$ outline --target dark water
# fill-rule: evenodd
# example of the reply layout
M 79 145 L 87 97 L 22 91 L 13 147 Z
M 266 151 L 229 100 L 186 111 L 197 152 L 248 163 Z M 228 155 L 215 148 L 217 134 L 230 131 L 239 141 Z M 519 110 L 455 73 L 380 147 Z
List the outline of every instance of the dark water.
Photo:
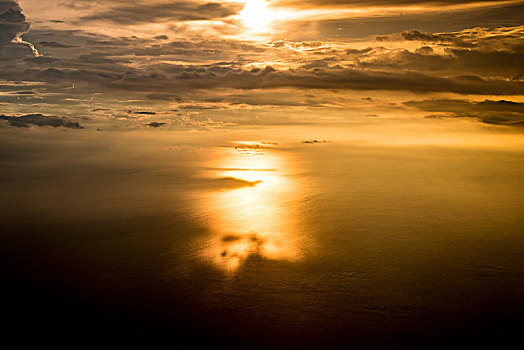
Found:
M 132 137 L 94 143 L 88 137 L 71 140 L 69 136 L 41 134 L 19 145 L 9 138 L 2 152 L 2 207 L 0 248 L 4 338 L 31 345 L 49 343 L 74 346 L 106 344 L 119 345 L 198 345 L 254 348 L 399 347 L 432 347 L 489 344 L 499 346 L 521 338 L 524 309 L 524 155 L 521 151 L 427 146 L 389 147 L 350 142 L 303 144 L 298 140 L 239 143 L 231 136 L 138 142 Z

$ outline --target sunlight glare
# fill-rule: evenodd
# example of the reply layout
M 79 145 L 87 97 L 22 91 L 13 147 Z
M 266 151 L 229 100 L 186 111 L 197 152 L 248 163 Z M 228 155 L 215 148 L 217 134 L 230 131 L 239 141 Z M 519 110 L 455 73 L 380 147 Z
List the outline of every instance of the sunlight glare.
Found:
M 207 194 L 205 201 L 201 203 L 205 211 L 210 213 L 211 220 L 210 224 L 212 235 L 209 242 L 202 245 L 209 247 L 204 253 L 204 259 L 212 261 L 226 272 L 233 273 L 251 257 L 257 256 L 263 259 L 292 261 L 298 259 L 300 255 L 297 222 L 297 209 L 293 203 L 298 190 L 298 183 L 288 176 L 286 165 L 290 163 L 284 152 L 277 152 L 268 144 L 248 142 L 237 142 L 235 147 L 224 150 L 221 157 L 214 160 L 212 168 L 219 169 L 212 172 L 215 178 L 232 178 L 253 183 L 253 185 L 218 190 Z
M 264 0 L 247 0 L 244 9 L 240 13 L 240 17 L 246 26 L 253 30 L 260 30 L 266 27 L 272 20 L 272 13 L 267 7 L 267 2 Z

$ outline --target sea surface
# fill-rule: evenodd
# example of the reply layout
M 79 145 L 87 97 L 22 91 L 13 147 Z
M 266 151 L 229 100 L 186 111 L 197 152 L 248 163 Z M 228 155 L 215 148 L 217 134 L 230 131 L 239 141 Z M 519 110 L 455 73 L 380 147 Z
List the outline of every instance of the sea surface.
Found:
M 0 264 L 4 339 L 14 339 L 20 346 L 50 343 L 61 345 L 160 345 L 221 346 L 247 348 L 435 347 L 480 344 L 499 345 L 522 338 L 524 307 L 524 151 L 521 134 L 480 130 L 463 135 L 444 130 L 439 134 L 419 135 L 417 130 L 393 137 L 385 130 L 365 134 L 355 129 L 281 128 L 184 131 L 75 131 L 55 129 L 3 129 L 0 153 Z

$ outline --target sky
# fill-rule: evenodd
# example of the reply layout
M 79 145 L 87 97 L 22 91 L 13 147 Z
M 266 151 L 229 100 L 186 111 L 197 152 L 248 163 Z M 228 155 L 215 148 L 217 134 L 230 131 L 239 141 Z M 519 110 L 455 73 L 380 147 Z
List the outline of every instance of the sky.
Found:
M 110 128 L 122 130 L 138 128 L 182 128 L 211 129 L 250 125 L 308 125 L 367 122 L 374 118 L 402 120 L 408 117 L 416 121 L 458 119 L 517 129 L 524 123 L 523 74 L 524 48 L 523 1 L 322 1 L 264 0 L 211 2 L 194 0 L 180 1 L 150 0 L 146 1 L 100 0 L 0 0 L 0 102 L 2 126 L 21 127 Z

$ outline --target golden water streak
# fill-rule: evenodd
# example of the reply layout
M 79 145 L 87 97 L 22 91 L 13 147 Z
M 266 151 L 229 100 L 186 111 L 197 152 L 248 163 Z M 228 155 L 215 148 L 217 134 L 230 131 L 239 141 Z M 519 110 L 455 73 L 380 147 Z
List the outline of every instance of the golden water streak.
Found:
M 297 211 L 293 204 L 299 184 L 287 174 L 286 164 L 288 164 L 285 153 L 273 149 L 239 143 L 238 147 L 225 149 L 220 158 L 214 160 L 212 176 L 219 179 L 235 179 L 241 187 L 223 189 L 212 192 L 202 204 L 205 211 L 210 213 L 211 219 L 210 225 L 212 233 L 204 253 L 205 259 L 209 259 L 225 271 L 234 272 L 251 256 L 255 255 L 265 259 L 297 260 L 300 255 L 299 239 L 297 237 Z

